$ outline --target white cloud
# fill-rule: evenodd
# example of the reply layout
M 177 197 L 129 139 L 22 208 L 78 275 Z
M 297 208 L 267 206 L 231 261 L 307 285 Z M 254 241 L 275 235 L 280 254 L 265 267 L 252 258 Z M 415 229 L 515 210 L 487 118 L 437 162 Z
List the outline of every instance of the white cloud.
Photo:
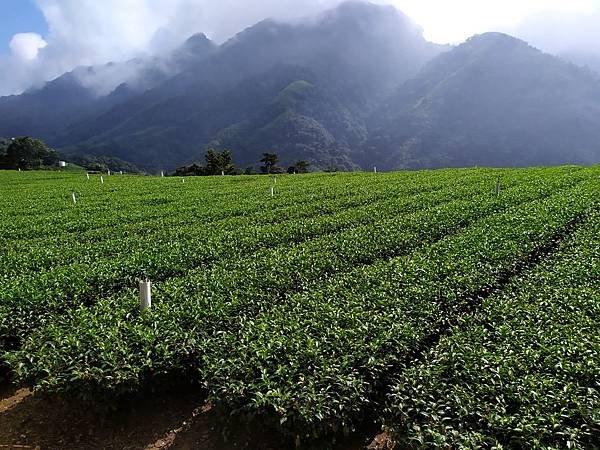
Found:
M 0 95 L 18 92 L 56 77 L 80 65 L 98 65 L 113 61 L 120 61 L 144 54 L 167 50 L 197 32 L 203 32 L 218 42 L 222 42 L 235 33 L 267 17 L 289 20 L 310 15 L 341 2 L 339 0 L 35 0 L 46 19 L 50 31 L 43 37 L 24 33 L 28 38 L 14 36 L 13 55 L 0 58 Z M 392 3 L 411 17 L 424 28 L 426 37 L 436 42 L 461 42 L 473 34 L 488 31 L 516 31 L 517 24 L 528 17 L 546 13 L 561 15 L 569 13 L 578 14 L 583 17 L 600 10 L 600 0 L 371 0 L 380 3 Z M 541 34 L 554 31 L 541 26 Z M 564 32 L 570 34 L 569 28 Z
M 47 46 L 47 42 L 37 33 L 20 33 L 13 36 L 9 44 L 12 54 L 19 59 L 25 61 L 35 60 L 40 50 L 41 49 Z
M 584 51 L 594 49 L 600 53 L 600 6 L 596 11 L 583 13 L 571 12 L 567 13 L 545 12 L 533 15 L 520 22 L 512 31 L 535 44 L 546 48 L 550 51 L 557 52 L 572 50 Z M 549 28 L 553 32 L 548 32 Z
M 288 20 L 312 14 L 336 4 L 342 0 L 101 0 L 36 0 L 36 4 L 42 12 L 48 25 L 47 46 L 34 55 L 30 51 L 26 71 L 22 58 L 14 56 L 0 58 L 0 65 L 9 70 L 0 71 L 0 95 L 15 93 L 52 79 L 78 66 L 104 64 L 111 61 L 121 61 L 148 53 L 167 50 L 197 32 L 203 32 L 218 42 L 222 42 L 240 30 L 268 17 Z
M 514 28 L 524 18 L 544 12 L 563 13 L 590 13 L 600 8 L 600 0 L 453 0 L 389 0 L 395 5 L 411 17 L 424 28 L 426 37 L 434 42 L 445 43 L 460 43 L 472 35 L 488 31 L 507 31 Z M 553 31 L 548 29 L 548 34 Z

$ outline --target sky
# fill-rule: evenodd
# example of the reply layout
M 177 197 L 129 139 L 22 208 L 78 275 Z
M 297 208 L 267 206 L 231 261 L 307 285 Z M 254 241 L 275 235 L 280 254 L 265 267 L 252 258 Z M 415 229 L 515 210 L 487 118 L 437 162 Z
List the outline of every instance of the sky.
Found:
M 428 39 L 440 43 L 458 43 L 475 34 L 487 31 L 506 31 L 518 29 L 520 24 L 539 14 L 558 14 L 585 15 L 600 11 L 600 0 L 443 0 L 393 0 L 391 2 L 422 26 Z
M 48 28 L 44 16 L 32 0 L 0 0 L 0 54 L 8 54 L 10 51 L 10 41 L 15 34 L 26 32 L 34 32 L 42 36 L 47 34 Z
M 338 0 L 0 0 L 0 88 L 0 95 L 15 93 L 40 84 L 80 65 L 93 65 L 122 60 L 145 54 L 167 51 L 195 32 L 203 32 L 220 43 L 242 29 L 268 16 L 283 20 L 299 19 L 335 5 Z M 504 31 L 523 38 L 548 52 L 574 51 L 581 54 L 595 54 L 600 61 L 600 0 L 373 0 L 379 3 L 392 3 L 423 27 L 426 38 L 434 42 L 458 44 L 474 34 L 489 31 Z

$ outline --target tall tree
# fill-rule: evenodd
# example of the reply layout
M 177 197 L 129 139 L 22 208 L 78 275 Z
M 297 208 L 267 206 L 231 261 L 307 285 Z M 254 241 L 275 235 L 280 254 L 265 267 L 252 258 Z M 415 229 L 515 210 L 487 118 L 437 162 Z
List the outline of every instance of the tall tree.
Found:
M 259 161 L 264 164 L 261 168 L 262 172 L 269 174 L 277 172 L 277 164 L 279 161 L 278 156 L 274 153 L 263 153 L 263 158 Z
M 10 140 L 0 138 L 0 158 L 4 156 L 5 155 L 9 145 L 10 145 Z
M 29 137 L 20 137 L 12 140 L 9 145 L 4 156 L 0 156 L 0 167 L 7 169 L 36 169 L 45 166 L 50 166 L 55 165 L 58 161 L 58 154 L 47 146 L 40 140 Z
M 294 165 L 296 173 L 306 173 L 308 172 L 308 168 L 310 165 L 311 164 L 304 160 L 299 160 Z
M 205 156 L 206 163 L 205 170 L 205 175 L 220 175 L 223 173 L 230 175 L 235 173 L 236 171 L 230 150 L 224 150 L 220 152 L 214 149 L 209 149 Z
M 230 150 L 224 150 L 220 152 L 212 148 L 207 150 L 205 157 L 206 164 L 204 165 L 194 164 L 177 168 L 175 175 L 178 176 L 206 176 L 226 174 L 227 175 L 234 175 L 239 173 L 234 164 Z

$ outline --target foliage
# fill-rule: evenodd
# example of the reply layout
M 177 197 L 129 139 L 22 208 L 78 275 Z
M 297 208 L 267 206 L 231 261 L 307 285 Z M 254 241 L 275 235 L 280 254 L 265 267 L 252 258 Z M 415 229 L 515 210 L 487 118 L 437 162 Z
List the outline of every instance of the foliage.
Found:
M 4 139 L 0 137 L 0 157 L 3 157 L 6 153 L 6 151 L 8 147 L 10 144 L 10 140 L 6 139 Z
M 81 166 L 90 171 L 105 172 L 109 170 L 116 172 L 122 171 L 128 173 L 142 173 L 143 171 L 135 165 L 131 163 L 115 157 L 101 156 L 97 156 L 82 154 L 69 154 L 64 156 L 66 160 Z
M 392 88 L 418 72 L 425 62 L 447 48 L 426 42 L 421 33 L 405 16 L 380 5 L 345 1 L 336 12 L 305 24 L 289 25 L 261 22 L 251 27 L 228 45 L 217 45 L 204 38 L 192 39 L 169 55 L 142 60 L 147 70 L 132 83 L 124 83 L 106 96 L 100 96 L 80 83 L 77 72 L 63 75 L 40 89 L 21 95 L 0 99 L 0 136 L 29 134 L 43 137 L 65 153 L 86 153 L 117 156 L 150 171 L 170 170 L 197 159 L 197 147 L 231 148 L 235 160 L 242 166 L 256 163 L 265 148 L 276 149 L 283 164 L 289 165 L 296 158 L 307 159 L 318 169 L 334 164 L 347 170 L 357 168 L 353 150 L 366 138 L 365 116 Z M 113 65 L 115 72 L 130 73 L 126 62 Z M 102 67 L 92 69 L 86 76 L 107 70 Z
M 391 396 L 389 425 L 399 442 L 408 447 L 451 448 L 594 448 L 600 437 L 600 392 L 598 388 L 598 370 L 600 366 L 599 304 L 600 280 L 597 276 L 600 257 L 600 212 L 596 209 L 577 232 L 565 239 L 555 255 L 526 271 L 484 301 L 474 313 L 461 318 L 450 334 L 443 336 L 438 345 L 427 352 L 422 361 L 398 375 Z
M 374 415 L 382 417 L 400 445 L 458 446 L 589 446 L 595 439 L 598 404 L 596 377 L 599 356 L 595 296 L 597 289 L 599 168 L 567 167 L 514 170 L 474 169 L 368 174 L 315 173 L 300 177 L 281 175 L 273 198 L 269 194 L 270 178 L 245 176 L 180 179 L 107 175 L 102 185 L 96 176 L 7 172 L 0 175 L 0 345 L 15 380 L 41 391 L 114 405 L 121 397 L 187 381 L 197 384 L 219 410 L 252 419 L 257 417 L 299 442 L 350 432 Z M 140 315 L 135 283 L 144 270 L 153 282 L 153 308 Z M 500 195 L 494 194 L 497 177 L 501 179 Z M 70 191 L 78 194 L 76 206 L 70 200 Z
M 308 172 L 308 168 L 311 164 L 306 161 L 302 160 L 298 160 L 293 166 L 288 167 L 288 171 L 287 169 L 288 174 L 294 174 L 298 173 L 302 174 Z
M 206 163 L 205 172 L 208 175 L 220 175 L 222 174 L 229 175 L 237 173 L 233 162 L 230 149 L 219 152 L 213 149 L 209 149 L 205 156 Z
M 261 169 L 262 173 L 268 174 L 277 173 L 281 173 L 281 168 L 277 166 L 279 160 L 278 156 L 274 153 L 263 153 L 263 157 L 260 161 L 262 164 Z
M 597 164 L 600 160 L 600 127 L 596 126 L 600 111 L 600 79 L 590 71 L 544 53 L 513 37 L 497 33 L 481 34 L 454 48 L 426 42 L 418 28 L 402 15 L 368 2 L 343 2 L 338 11 L 309 23 L 290 25 L 260 22 L 225 45 L 217 46 L 203 37 L 193 39 L 170 56 L 144 61 L 149 69 L 134 83 L 124 83 L 107 96 L 99 96 L 81 84 L 76 73 L 65 74 L 40 89 L 0 99 L 0 135 L 38 135 L 65 154 L 111 155 L 128 160 L 148 171 L 170 170 L 198 159 L 198 148 L 229 148 L 240 167 L 256 163 L 265 149 L 276 150 L 282 165 L 289 166 L 298 158 L 309 161 L 315 171 L 335 167 L 339 170 L 371 169 L 374 165 L 383 170 L 484 166 L 517 167 L 564 164 Z M 113 70 L 130 73 L 116 64 Z
M 513 37 L 499 33 L 486 33 L 472 38 L 463 44 L 431 61 L 416 78 L 399 87 L 394 95 L 371 116 L 369 142 L 364 146 L 370 158 L 380 161 L 377 165 L 383 168 L 418 168 L 486 166 L 501 166 L 506 167 L 563 164 L 594 164 L 600 162 L 600 153 L 595 143 L 599 141 L 600 133 L 591 120 L 574 121 L 573 117 L 583 117 L 600 112 L 600 97 L 592 93 L 600 91 L 600 79 L 589 72 L 544 53 Z
M 19 137 L 11 140 L 5 151 L 4 155 L 0 156 L 0 168 L 9 169 L 20 169 L 24 170 L 37 169 L 44 167 L 56 166 L 59 158 L 57 153 L 49 148 L 40 140 L 28 137 Z
M 196 164 L 180 167 L 175 172 L 175 176 L 201 176 L 230 175 L 239 174 L 233 162 L 231 152 L 228 150 L 223 150 L 220 152 L 214 149 L 208 149 L 205 155 L 206 164 L 203 166 Z
M 174 174 L 176 176 L 205 176 L 205 167 L 201 165 L 195 163 L 190 165 L 184 166 L 177 168 Z

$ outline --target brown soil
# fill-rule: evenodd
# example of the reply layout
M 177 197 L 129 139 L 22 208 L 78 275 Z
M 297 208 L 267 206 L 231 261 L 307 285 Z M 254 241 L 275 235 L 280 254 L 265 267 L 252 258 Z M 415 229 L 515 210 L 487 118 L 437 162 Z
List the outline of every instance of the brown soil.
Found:
M 48 450 L 83 449 L 87 450 L 106 449 L 157 450 L 176 449 L 229 450 L 233 449 L 266 450 L 293 449 L 294 445 L 259 427 L 249 430 L 245 427 L 230 432 L 226 441 L 218 417 L 209 404 L 205 402 L 201 393 L 190 391 L 156 395 L 146 399 L 133 402 L 114 414 L 105 415 L 72 403 L 37 396 L 25 389 L 17 389 L 3 383 L 0 387 L 0 450 L 33 449 Z M 363 450 L 368 442 L 365 437 L 356 436 L 351 440 L 337 446 L 337 450 Z

